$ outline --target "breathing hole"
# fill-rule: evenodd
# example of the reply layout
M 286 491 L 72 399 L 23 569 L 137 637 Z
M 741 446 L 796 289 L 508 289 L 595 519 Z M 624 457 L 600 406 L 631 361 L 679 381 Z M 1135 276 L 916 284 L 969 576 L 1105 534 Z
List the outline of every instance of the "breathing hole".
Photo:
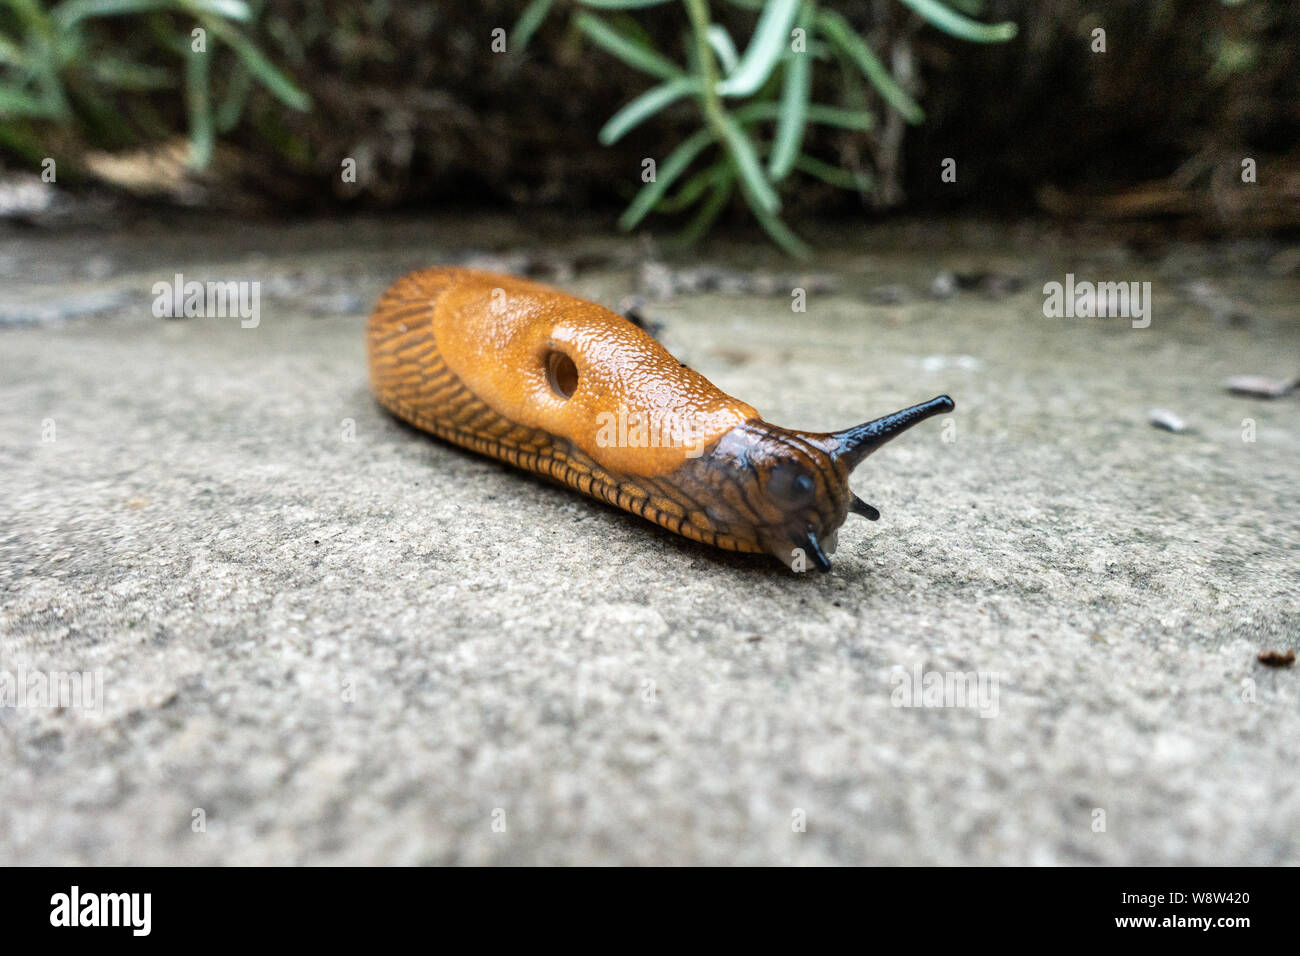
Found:
M 548 358 L 547 367 L 548 380 L 551 387 L 557 396 L 566 400 L 572 396 L 578 384 L 578 372 L 575 364 L 569 356 L 559 352 L 551 352 Z

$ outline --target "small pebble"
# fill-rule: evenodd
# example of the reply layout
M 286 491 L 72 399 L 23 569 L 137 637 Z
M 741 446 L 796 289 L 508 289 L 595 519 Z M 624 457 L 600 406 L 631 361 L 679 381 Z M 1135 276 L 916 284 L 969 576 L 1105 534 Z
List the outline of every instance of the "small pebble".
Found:
M 1240 375 L 1228 379 L 1224 382 L 1224 386 L 1230 393 L 1251 397 L 1272 399 L 1284 396 L 1295 388 L 1300 379 L 1294 378 L 1288 381 L 1271 379 L 1263 376 L 1251 375 Z
M 945 270 L 936 275 L 930 286 L 930 295 L 934 298 L 944 300 L 952 298 L 957 290 L 957 278 L 955 273 L 949 270 Z
M 1180 433 L 1186 431 L 1187 427 L 1183 419 L 1173 412 L 1165 409 L 1152 409 L 1149 413 L 1149 421 L 1153 426 L 1175 433 Z

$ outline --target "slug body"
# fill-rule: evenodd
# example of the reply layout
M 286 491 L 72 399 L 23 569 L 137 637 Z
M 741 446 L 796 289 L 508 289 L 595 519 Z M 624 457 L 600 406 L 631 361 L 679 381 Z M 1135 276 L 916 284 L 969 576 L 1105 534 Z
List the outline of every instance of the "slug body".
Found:
M 451 442 L 549 477 L 696 541 L 728 550 L 771 554 L 797 571 L 811 564 L 828 571 L 838 529 L 850 511 L 874 520 L 880 514 L 849 491 L 848 473 L 874 449 L 917 422 L 954 407 L 946 395 L 841 432 L 817 433 L 783 429 L 763 421 L 752 407 L 722 392 L 698 373 L 677 361 L 650 335 L 612 311 L 535 282 L 467 269 L 429 268 L 402 277 L 385 291 L 368 322 L 367 344 L 371 385 L 381 405 L 400 419 Z

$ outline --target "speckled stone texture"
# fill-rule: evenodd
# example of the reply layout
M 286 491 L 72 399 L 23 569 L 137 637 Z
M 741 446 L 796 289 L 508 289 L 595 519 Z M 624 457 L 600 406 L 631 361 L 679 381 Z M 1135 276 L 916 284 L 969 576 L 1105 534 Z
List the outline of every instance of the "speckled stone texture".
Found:
M 957 413 L 919 426 L 860 467 L 853 486 L 884 518 L 846 524 L 831 574 L 794 575 L 770 559 L 713 553 L 630 516 L 423 436 L 382 414 L 365 383 L 361 324 L 371 302 L 402 271 L 482 248 L 517 249 L 524 233 L 507 221 L 225 226 L 75 236 L 12 234 L 0 240 L 0 297 L 12 326 L 0 329 L 0 671 L 90 670 L 103 681 L 101 711 L 0 706 L 0 864 L 73 863 L 945 863 L 1132 864 L 1297 863 L 1300 844 L 1298 671 L 1260 665 L 1258 652 L 1294 647 L 1300 628 L 1300 395 L 1263 402 L 1226 393 L 1227 375 L 1300 373 L 1300 281 L 1268 271 L 1269 248 L 1172 246 L 1140 259 L 1103 237 L 1069 241 L 1033 230 L 911 226 L 824 240 L 816 269 L 839 282 L 793 314 L 790 296 L 695 294 L 646 303 L 671 351 L 781 426 L 837 429 L 946 391 Z M 188 278 L 261 280 L 261 321 L 153 318 L 150 289 L 179 271 Z M 1044 318 L 1042 284 L 1081 278 L 1153 282 L 1153 322 Z M 605 264 L 577 271 L 565 288 L 612 306 L 633 289 L 641 246 L 576 229 L 546 251 L 601 250 Z M 985 707 L 950 695 L 899 707 L 916 674 L 980 679 Z M 1026 283 L 929 298 L 936 273 L 990 268 Z M 737 269 L 788 268 L 759 246 L 716 246 L 696 258 Z M 1170 409 L 1188 424 L 1180 434 L 1152 427 L 1150 409 Z M 1199 281 L 1241 308 L 1209 309 Z M 872 288 L 905 290 L 873 305 Z

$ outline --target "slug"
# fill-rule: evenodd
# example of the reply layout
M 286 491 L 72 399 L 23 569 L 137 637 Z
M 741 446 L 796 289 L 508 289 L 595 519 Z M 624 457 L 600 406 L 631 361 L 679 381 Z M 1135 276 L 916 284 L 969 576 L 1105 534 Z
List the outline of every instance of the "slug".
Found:
M 880 513 L 849 490 L 848 475 L 867 455 L 914 424 L 955 407 L 946 395 L 842 431 L 816 434 L 767 424 L 751 406 L 728 395 L 676 359 L 645 331 L 608 309 L 533 281 L 469 269 L 436 267 L 409 273 L 384 291 L 366 326 L 370 385 L 380 404 L 397 418 L 448 441 L 555 480 L 693 540 L 731 551 L 770 554 L 797 572 L 813 565 L 828 572 L 839 528 L 850 512 L 877 521 Z

